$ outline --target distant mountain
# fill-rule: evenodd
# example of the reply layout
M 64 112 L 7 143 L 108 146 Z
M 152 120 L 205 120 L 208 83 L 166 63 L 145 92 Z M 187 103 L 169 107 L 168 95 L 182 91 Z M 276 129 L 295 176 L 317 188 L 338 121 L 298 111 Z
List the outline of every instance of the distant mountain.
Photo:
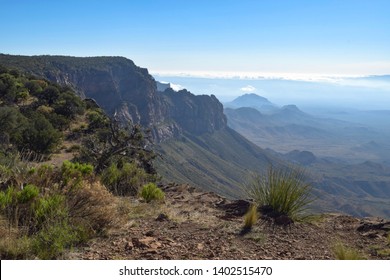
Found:
M 273 111 L 269 116 L 273 121 L 277 121 L 285 123 L 292 123 L 296 124 L 307 125 L 312 124 L 313 118 L 313 117 L 306 113 L 305 113 L 299 109 L 296 105 L 286 105 L 279 109 Z
M 248 93 L 250 94 L 245 94 L 233 100 L 234 101 L 224 103 L 224 107 L 227 108 L 232 108 L 249 107 L 257 109 L 262 112 L 266 112 L 271 111 L 278 108 L 277 106 L 272 103 L 267 99 L 263 97 L 253 93 Z

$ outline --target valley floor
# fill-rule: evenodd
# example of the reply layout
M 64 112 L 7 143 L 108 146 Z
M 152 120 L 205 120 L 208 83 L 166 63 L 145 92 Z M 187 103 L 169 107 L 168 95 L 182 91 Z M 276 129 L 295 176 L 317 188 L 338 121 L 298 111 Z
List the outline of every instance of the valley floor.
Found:
M 65 255 L 65 259 L 211 259 L 314 259 L 319 260 L 336 258 L 334 248 L 336 244 L 343 244 L 346 249 L 353 249 L 362 259 L 390 259 L 390 223 L 379 219 L 360 219 L 349 216 L 334 214 L 327 214 L 313 217 L 310 221 L 292 224 L 291 228 L 276 227 L 264 222 L 260 219 L 250 232 L 244 235 L 240 235 L 244 218 L 239 216 L 239 202 L 229 201 L 212 193 L 201 192 L 192 187 L 181 185 L 165 186 L 166 199 L 164 204 L 148 204 L 126 198 L 117 199 L 119 210 L 126 218 L 117 222 L 117 227 L 105 236 L 90 241 L 86 246 L 70 252 Z

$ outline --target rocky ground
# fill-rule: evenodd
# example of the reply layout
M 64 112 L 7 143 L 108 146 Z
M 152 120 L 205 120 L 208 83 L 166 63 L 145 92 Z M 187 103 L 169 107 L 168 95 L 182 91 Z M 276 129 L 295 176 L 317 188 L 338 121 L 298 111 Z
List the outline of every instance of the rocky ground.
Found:
M 212 193 L 205 193 L 185 185 L 172 185 L 164 187 L 166 198 L 164 203 L 158 204 L 149 204 L 127 198 L 121 198 L 118 202 L 118 211 L 126 218 L 118 220 L 117 226 L 104 236 L 90 241 L 85 247 L 68 253 L 64 258 L 71 259 L 253 259 L 335 259 L 334 246 L 338 243 L 342 243 L 345 247 L 356 250 L 361 257 L 367 259 L 390 259 L 390 222 L 374 218 L 360 219 L 339 214 L 327 214 L 314 216 L 304 222 L 296 223 L 289 226 L 275 225 L 260 219 L 248 234 L 240 234 L 243 226 L 243 219 L 242 215 L 246 210 L 247 204 L 242 201 L 230 201 Z

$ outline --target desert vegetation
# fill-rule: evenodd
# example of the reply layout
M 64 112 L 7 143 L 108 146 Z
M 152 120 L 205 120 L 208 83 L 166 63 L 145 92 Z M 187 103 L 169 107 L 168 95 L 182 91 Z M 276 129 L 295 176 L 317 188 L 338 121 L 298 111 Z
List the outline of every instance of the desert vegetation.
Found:
M 366 258 L 360 254 L 356 249 L 349 247 L 345 246 L 343 243 L 339 242 L 337 242 L 333 247 L 333 252 L 337 260 L 362 260 Z
M 60 258 L 65 250 L 84 243 L 94 237 L 104 235 L 117 219 L 117 208 L 114 195 L 138 195 L 142 186 L 157 181 L 157 176 L 151 162 L 154 155 L 152 151 L 145 149 L 145 141 L 144 132 L 140 126 L 128 124 L 122 127 L 117 120 L 112 120 L 91 100 L 82 100 L 68 87 L 63 87 L 41 79 L 24 75 L 17 71 L 1 68 L 0 74 L 0 230 L 2 238 L 0 242 L 0 257 L 7 259 L 37 258 L 44 259 Z M 49 160 L 61 155 L 62 149 L 73 154 L 71 161 L 65 160 L 53 165 Z M 145 196 L 147 200 L 162 199 L 164 195 L 161 190 L 152 188 Z
M 303 171 L 295 167 L 290 167 L 287 169 L 277 169 L 273 167 L 269 167 L 267 173 L 261 174 L 252 174 L 251 178 L 248 180 L 243 189 L 249 199 L 253 201 L 264 215 L 274 219 L 274 222 L 277 222 L 283 218 L 287 221 L 282 223 L 285 224 L 301 219 L 304 215 L 308 205 L 313 201 L 310 184 L 305 182 L 305 176 Z

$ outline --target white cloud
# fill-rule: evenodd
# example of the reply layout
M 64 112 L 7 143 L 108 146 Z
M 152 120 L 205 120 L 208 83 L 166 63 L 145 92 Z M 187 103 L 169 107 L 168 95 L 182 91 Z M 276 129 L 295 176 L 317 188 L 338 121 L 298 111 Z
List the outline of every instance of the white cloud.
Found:
M 184 89 L 184 87 L 182 85 L 178 84 L 176 84 L 170 83 L 170 87 L 175 91 L 179 91 Z
M 170 85 L 170 89 L 171 88 L 175 91 L 179 91 L 185 89 L 182 85 L 178 84 L 176 84 L 169 82 L 164 81 L 160 81 L 160 83 L 164 84 L 168 84 Z
M 245 92 L 252 93 L 256 91 L 256 88 L 250 85 L 248 85 L 246 86 L 241 88 L 240 90 L 243 92 Z

